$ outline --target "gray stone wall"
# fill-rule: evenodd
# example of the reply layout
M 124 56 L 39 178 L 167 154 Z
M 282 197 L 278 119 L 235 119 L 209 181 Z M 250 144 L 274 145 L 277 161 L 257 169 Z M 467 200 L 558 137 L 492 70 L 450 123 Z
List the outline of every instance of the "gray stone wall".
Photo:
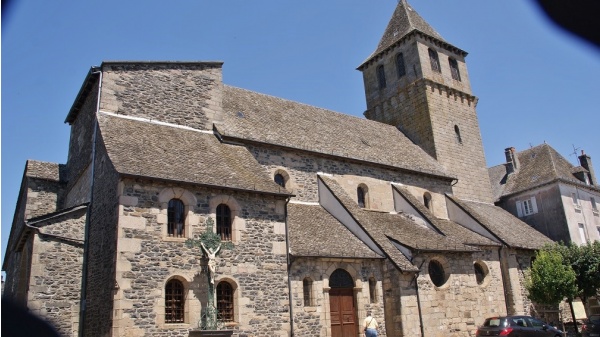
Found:
M 40 232 L 45 235 L 35 235 L 34 240 L 29 287 L 28 306 L 31 312 L 49 321 L 63 337 L 77 336 L 79 317 L 79 302 L 81 290 L 81 276 L 83 253 L 83 243 L 62 239 L 67 238 L 83 241 L 83 233 L 85 221 L 86 209 L 85 208 L 44 224 L 40 228 Z
M 207 306 L 207 288 L 206 262 L 202 258 L 203 254 L 200 248 L 186 246 L 185 241 L 189 238 L 196 238 L 206 230 L 205 222 L 209 217 L 214 219 L 216 206 L 222 202 L 231 208 L 233 216 L 234 246 L 233 250 L 222 250 L 217 259 L 215 287 L 224 280 L 234 287 L 234 322 L 227 323 L 226 327 L 233 329 L 236 335 L 246 334 L 253 336 L 288 336 L 290 318 L 287 281 L 284 200 L 275 197 L 223 190 L 181 185 L 170 185 L 156 182 L 123 180 L 120 188 L 119 237 L 116 278 L 118 289 L 115 295 L 114 326 L 113 335 L 126 336 L 187 336 L 189 331 L 198 327 L 202 309 Z M 166 282 L 173 278 L 183 281 L 186 295 L 185 322 L 181 324 L 165 323 L 164 292 Z M 166 235 L 168 201 L 172 198 L 179 198 L 186 205 L 186 238 L 174 238 Z
M 138 117 L 176 124 L 202 130 L 212 130 L 212 123 L 221 121 L 222 101 L 222 78 L 220 62 L 191 63 L 165 62 L 161 63 L 115 63 L 103 63 L 103 85 L 101 105 L 101 110 L 134 117 Z
M 290 150 L 267 146 L 248 146 L 250 151 L 271 176 L 283 170 L 289 177 L 285 187 L 295 194 L 295 200 L 310 202 L 318 202 L 317 172 L 339 175 L 353 175 L 356 183 L 352 192 L 348 190 L 349 195 L 355 196 L 358 184 L 363 182 L 360 177 L 364 177 L 364 184 L 371 179 L 387 182 L 397 182 L 402 184 L 424 188 L 434 193 L 446 193 L 452 191 L 447 181 L 437 180 L 429 176 L 389 169 L 374 165 L 364 164 L 331 157 L 322 156 L 306 152 Z M 389 186 L 387 199 L 392 201 L 392 191 Z
M 85 97 L 76 119 L 71 123 L 71 127 L 67 165 L 67 182 L 68 180 L 67 191 L 68 191 L 81 180 L 85 171 L 90 164 L 91 158 L 95 120 L 95 116 L 98 92 L 98 83 L 96 83 L 91 91 Z M 77 201 L 70 201 L 73 205 L 81 203 L 81 199 Z M 67 199 L 72 200 L 72 198 Z
M 438 254 L 426 253 L 417 255 L 414 260 L 415 265 L 422 267 L 417 280 L 418 285 L 420 310 L 424 318 L 424 330 L 426 336 L 473 336 L 478 325 L 482 324 L 486 317 L 505 314 L 505 303 L 501 271 L 497 253 L 494 248 L 476 253 L 450 253 Z M 419 321 L 415 286 L 412 278 L 405 275 L 399 275 L 400 290 L 403 294 L 400 300 L 402 304 L 401 310 L 402 330 L 404 336 L 414 336 L 420 334 Z M 434 259 L 442 264 L 446 277 L 446 282 L 438 287 L 433 284 L 428 273 L 429 262 Z M 482 283 L 478 284 L 475 277 L 474 266 L 475 261 L 485 265 L 488 272 Z
M 382 267 L 385 262 L 384 260 L 319 258 L 301 258 L 294 259 L 291 270 L 292 309 L 294 317 L 294 330 L 295 336 L 331 336 L 331 327 L 329 295 L 329 278 L 332 272 L 338 269 L 344 269 L 352 276 L 355 284 L 355 299 L 357 328 L 362 331 L 362 324 L 368 310 L 380 322 L 379 336 L 387 336 L 384 320 L 384 296 Z M 313 306 L 304 306 L 303 289 L 303 281 L 306 277 L 313 282 L 312 288 Z M 369 284 L 369 278 L 373 278 L 376 282 L 375 299 L 371 302 Z
M 87 282 L 86 311 L 84 319 L 84 336 L 110 336 L 112 325 L 112 309 L 113 305 L 112 298 L 115 287 L 115 265 L 117 240 L 118 206 L 117 190 L 119 177 L 112 166 L 104 148 L 104 144 L 100 139 L 97 146 L 95 163 L 96 167 L 94 180 L 93 201 L 91 208 L 89 223 L 89 250 L 87 258 Z

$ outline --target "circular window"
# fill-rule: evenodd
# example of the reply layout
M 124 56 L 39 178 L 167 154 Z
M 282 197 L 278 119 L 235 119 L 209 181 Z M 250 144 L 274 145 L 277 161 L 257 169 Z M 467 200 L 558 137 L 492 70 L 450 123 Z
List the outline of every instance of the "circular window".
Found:
M 487 274 L 486 268 L 480 263 L 476 263 L 474 264 L 474 268 L 477 284 L 481 285 L 484 281 Z
M 431 260 L 429 263 L 428 270 L 431 281 L 433 282 L 435 286 L 439 287 L 443 285 L 446 281 L 446 277 L 443 266 L 440 262 L 435 260 Z

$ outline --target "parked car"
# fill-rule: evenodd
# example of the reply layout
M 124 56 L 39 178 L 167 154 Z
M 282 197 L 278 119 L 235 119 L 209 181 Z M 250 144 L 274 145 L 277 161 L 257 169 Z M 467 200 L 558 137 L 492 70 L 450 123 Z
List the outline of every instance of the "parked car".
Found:
M 538 319 L 528 316 L 506 316 L 502 317 L 495 317 L 487 318 L 482 326 L 477 329 L 476 337 L 501 336 L 528 337 L 563 337 L 563 332 L 548 324 Z
M 590 315 L 587 321 L 583 325 L 581 330 L 583 337 L 600 337 L 600 315 Z

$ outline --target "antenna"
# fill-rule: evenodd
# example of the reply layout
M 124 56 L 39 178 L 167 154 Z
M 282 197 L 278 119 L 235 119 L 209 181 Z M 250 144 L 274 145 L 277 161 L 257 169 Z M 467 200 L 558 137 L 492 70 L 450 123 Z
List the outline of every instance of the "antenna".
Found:
M 577 158 L 577 153 L 580 148 L 581 147 L 576 147 L 574 146 L 576 145 L 572 144 L 573 149 L 573 153 L 570 153 L 570 155 L 575 155 Z

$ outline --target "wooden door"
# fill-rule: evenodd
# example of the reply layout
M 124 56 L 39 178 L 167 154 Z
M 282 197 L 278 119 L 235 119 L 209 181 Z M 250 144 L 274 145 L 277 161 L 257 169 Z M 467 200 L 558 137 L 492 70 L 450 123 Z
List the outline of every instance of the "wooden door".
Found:
M 331 327 L 332 337 L 357 337 L 357 328 L 354 304 L 353 288 L 332 288 L 329 293 L 330 301 Z

